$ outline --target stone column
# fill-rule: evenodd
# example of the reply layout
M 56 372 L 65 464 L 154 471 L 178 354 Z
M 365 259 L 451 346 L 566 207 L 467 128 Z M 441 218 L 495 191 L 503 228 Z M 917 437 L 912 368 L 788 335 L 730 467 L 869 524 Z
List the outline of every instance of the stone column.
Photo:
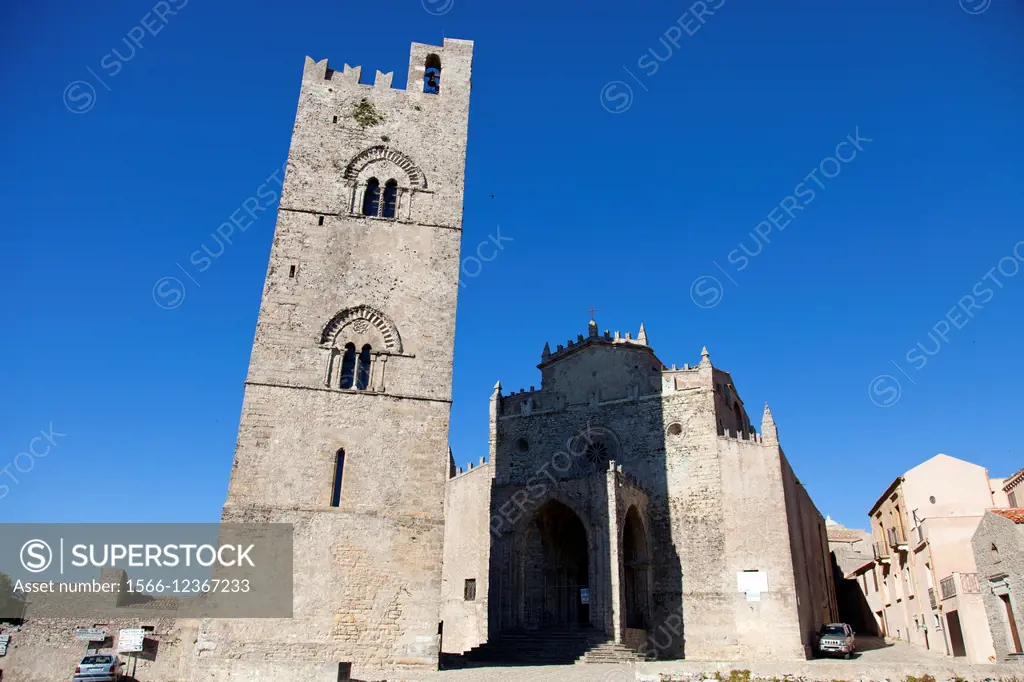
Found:
M 608 576 L 609 594 L 607 595 L 605 612 L 606 632 L 616 643 L 623 643 L 623 604 L 621 578 L 621 549 L 619 541 L 620 536 L 617 509 L 618 501 L 617 473 L 615 460 L 610 460 L 606 476 L 607 515 L 608 519 L 606 541 L 608 545 Z
M 388 354 L 378 353 L 373 356 L 373 361 L 371 364 L 371 384 L 376 392 L 385 392 L 385 375 L 386 363 L 388 359 Z M 378 379 L 375 384 L 373 382 L 374 378 Z
M 325 387 L 330 387 L 332 384 L 332 379 L 333 369 L 335 362 L 334 362 L 338 352 L 336 348 L 330 348 L 327 355 L 324 378 L 323 382 Z

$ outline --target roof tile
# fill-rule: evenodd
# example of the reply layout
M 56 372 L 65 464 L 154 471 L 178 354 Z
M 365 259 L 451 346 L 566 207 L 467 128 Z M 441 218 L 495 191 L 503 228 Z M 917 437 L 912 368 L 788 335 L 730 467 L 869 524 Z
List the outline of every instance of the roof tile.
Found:
M 1006 508 L 1002 509 L 992 509 L 991 511 L 996 514 L 1011 520 L 1016 524 L 1024 524 L 1024 508 Z

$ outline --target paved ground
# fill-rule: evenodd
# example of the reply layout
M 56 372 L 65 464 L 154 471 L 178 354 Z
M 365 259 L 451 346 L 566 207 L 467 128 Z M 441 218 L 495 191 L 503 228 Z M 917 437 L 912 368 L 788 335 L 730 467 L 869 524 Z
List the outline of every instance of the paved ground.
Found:
M 787 676 L 801 678 L 807 681 L 842 682 L 857 680 L 903 682 L 909 676 L 921 677 L 927 673 L 940 682 L 958 677 L 971 681 L 1000 680 L 1019 682 L 1024 678 L 1024 666 L 998 665 L 969 665 L 937 653 L 899 642 L 887 644 L 876 638 L 859 637 L 858 642 L 859 652 L 853 660 L 825 659 L 789 663 L 674 661 L 640 663 L 636 665 L 595 665 L 488 667 L 421 673 L 362 674 L 357 679 L 370 681 L 407 682 L 658 682 L 664 680 L 698 680 L 702 677 L 713 678 L 716 671 L 727 679 L 731 670 L 750 670 L 753 677 L 782 679 Z

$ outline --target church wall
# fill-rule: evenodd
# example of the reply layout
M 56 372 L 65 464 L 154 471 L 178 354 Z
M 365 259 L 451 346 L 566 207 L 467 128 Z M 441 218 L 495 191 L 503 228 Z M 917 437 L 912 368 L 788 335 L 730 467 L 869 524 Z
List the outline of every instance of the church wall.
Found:
M 491 463 L 485 463 L 448 480 L 445 498 L 445 531 L 441 594 L 443 630 L 442 651 L 449 653 L 462 653 L 486 641 L 488 630 L 488 592 L 490 545 L 489 515 L 493 470 Z M 475 600 L 465 600 L 465 579 L 474 579 L 476 587 Z
M 731 627 L 735 641 L 730 658 L 755 656 L 770 659 L 807 657 L 802 642 L 794 564 L 802 563 L 802 557 L 794 557 L 791 549 L 803 547 L 801 542 L 791 543 L 786 491 L 778 449 L 754 441 L 723 437 L 717 440 L 722 463 L 722 490 L 726 544 L 721 567 L 722 595 L 729 605 Z M 768 590 L 750 598 L 740 589 L 738 581 L 744 571 L 756 571 L 767 575 Z
M 661 362 L 656 358 L 648 347 L 636 344 L 609 345 L 582 347 L 577 351 L 542 369 L 542 383 L 545 391 L 561 394 L 569 405 L 589 404 L 595 397 L 599 401 L 611 400 L 628 396 L 630 387 L 638 388 L 641 395 L 660 392 Z
M 722 491 L 722 467 L 717 450 L 711 367 L 685 373 L 685 389 L 666 393 L 662 399 L 659 436 L 663 439 L 665 454 L 651 462 L 640 477 L 642 481 L 653 482 L 649 509 L 656 567 L 654 578 L 654 620 L 651 638 L 653 649 L 660 658 L 723 659 L 735 634 L 727 600 L 723 598 L 722 559 L 726 545 Z M 679 434 L 674 436 L 672 424 L 680 424 Z M 676 625 L 682 616 L 682 630 Z
M 451 392 L 452 340 L 454 335 L 460 239 L 460 231 L 356 217 L 329 216 L 321 227 L 316 214 L 282 209 L 270 258 L 247 382 L 324 388 L 328 351 L 319 343 L 323 329 L 341 309 L 367 304 L 387 315 L 399 330 L 403 352 L 390 355 L 385 363 L 375 363 L 371 385 L 393 395 L 425 397 L 447 401 Z M 379 334 L 373 329 L 366 336 L 376 350 L 383 350 Z M 336 359 L 332 386 L 337 388 L 340 360 Z
M 286 621 L 206 621 L 199 651 L 216 654 L 197 679 L 234 680 L 257 674 L 265 658 L 295 659 L 313 682 L 343 661 L 370 667 L 398 664 L 433 665 L 436 659 L 443 532 L 442 499 L 438 494 L 436 509 L 424 504 L 444 488 L 447 471 L 447 403 L 249 385 L 247 390 L 232 482 L 222 521 L 294 523 L 294 618 Z M 346 451 L 339 507 L 331 507 L 334 457 L 340 447 Z
M 831 560 L 824 519 L 814 504 L 809 494 L 799 481 L 787 459 L 780 449 L 779 454 L 781 462 L 786 495 L 788 519 L 797 590 L 802 641 L 808 656 L 813 655 L 821 625 L 837 621 L 839 617 Z

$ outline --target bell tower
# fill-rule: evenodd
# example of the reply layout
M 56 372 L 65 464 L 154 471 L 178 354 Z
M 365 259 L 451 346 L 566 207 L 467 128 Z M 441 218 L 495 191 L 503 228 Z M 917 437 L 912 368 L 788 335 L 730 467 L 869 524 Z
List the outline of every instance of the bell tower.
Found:
M 406 90 L 392 88 L 392 73 L 376 73 L 373 86 L 361 83 L 361 66 L 334 69 L 326 61 L 306 59 L 286 174 L 246 384 L 238 439 L 223 521 L 294 523 L 294 619 L 269 622 L 206 621 L 199 644 L 210 680 L 288 679 L 333 682 L 347 664 L 354 670 L 397 666 L 427 668 L 437 667 L 444 492 L 448 469 L 448 437 L 473 42 L 446 38 L 442 46 L 412 44 Z

